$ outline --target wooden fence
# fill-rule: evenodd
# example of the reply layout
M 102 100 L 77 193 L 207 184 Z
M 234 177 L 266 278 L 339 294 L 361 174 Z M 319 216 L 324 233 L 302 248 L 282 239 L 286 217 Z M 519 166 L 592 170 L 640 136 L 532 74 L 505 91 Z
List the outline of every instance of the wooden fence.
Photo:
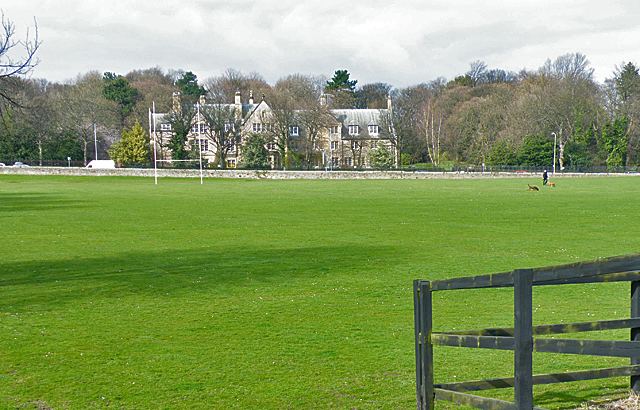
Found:
M 417 408 L 421 410 L 434 409 L 434 400 L 444 400 L 485 409 L 533 409 L 533 385 L 567 382 L 626 376 L 630 377 L 630 387 L 636 393 L 640 392 L 640 254 L 589 262 L 542 268 L 517 270 L 510 272 L 433 281 L 414 280 L 414 300 Z M 532 294 L 533 286 L 610 282 L 630 281 L 631 315 L 629 319 L 533 326 L 532 313 Z M 514 327 L 440 333 L 432 333 L 432 292 L 448 290 L 489 288 L 514 287 Z M 434 384 L 433 345 L 510 350 L 514 351 L 514 377 L 441 384 Z M 534 351 L 555 353 L 621 357 L 628 357 L 632 360 L 629 366 L 552 374 L 533 375 L 532 358 Z M 587 340 L 534 338 L 533 336 L 615 329 L 631 328 L 629 341 Z M 474 395 L 467 392 L 514 387 L 515 403 Z

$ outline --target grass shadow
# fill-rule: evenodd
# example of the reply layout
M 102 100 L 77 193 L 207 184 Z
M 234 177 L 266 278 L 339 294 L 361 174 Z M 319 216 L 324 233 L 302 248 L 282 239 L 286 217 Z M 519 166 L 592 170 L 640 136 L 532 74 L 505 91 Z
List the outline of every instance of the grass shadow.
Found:
M 113 256 L 64 260 L 44 260 L 14 263 L 0 263 L 0 288 L 5 296 L 0 301 L 0 309 L 7 311 L 20 311 L 35 305 L 45 308 L 98 294 L 102 297 L 116 298 L 124 294 L 132 294 L 174 296 L 200 294 L 204 292 L 220 292 L 220 287 L 229 290 L 265 286 L 282 287 L 291 281 L 312 279 L 317 280 L 337 272 L 358 274 L 374 268 L 383 258 L 387 263 L 397 251 L 389 247 L 351 246 L 347 249 L 341 246 L 320 247 L 277 249 L 217 249 L 211 248 L 125 253 Z
M 52 194 L 40 193 L 25 193 L 15 194 L 0 194 L 0 217 L 10 215 L 2 215 L 15 212 L 34 211 L 45 211 L 55 209 L 78 207 L 86 206 L 86 202 L 82 201 L 68 199 L 64 197 Z

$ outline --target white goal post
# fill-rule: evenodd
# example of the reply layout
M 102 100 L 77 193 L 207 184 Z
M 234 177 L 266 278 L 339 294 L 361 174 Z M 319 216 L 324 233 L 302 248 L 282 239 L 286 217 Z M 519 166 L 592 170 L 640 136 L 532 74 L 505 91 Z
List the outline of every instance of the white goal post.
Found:
M 164 159 L 157 159 L 156 123 L 155 110 L 155 101 L 152 104 L 152 109 L 149 109 L 149 129 L 153 142 L 153 151 L 154 173 L 154 182 L 156 186 L 158 183 L 158 172 L 157 167 L 158 163 L 187 162 L 199 162 L 200 178 L 200 184 L 203 184 L 202 148 L 202 139 L 200 133 L 200 106 L 198 102 L 197 107 L 197 114 L 198 134 L 197 138 L 198 142 L 199 159 L 188 159 L 184 160 L 176 159 L 172 159 L 168 160 Z

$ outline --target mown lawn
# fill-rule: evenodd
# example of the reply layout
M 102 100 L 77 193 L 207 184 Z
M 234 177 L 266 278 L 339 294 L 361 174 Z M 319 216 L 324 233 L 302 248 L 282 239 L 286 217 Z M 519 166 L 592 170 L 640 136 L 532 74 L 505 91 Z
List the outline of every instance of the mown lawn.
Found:
M 640 252 L 640 225 L 637 221 L 640 183 L 637 177 L 557 179 L 557 187 L 529 193 L 525 185 L 538 179 L 387 181 L 288 181 L 206 180 L 202 187 L 197 180 L 162 179 L 156 187 L 151 179 L 0 176 L 0 408 L 221 408 L 342 408 L 399 409 L 415 407 L 412 279 L 446 278 L 573 262 Z M 629 316 L 628 284 L 600 284 L 537 288 L 534 292 L 535 324 L 622 318 Z M 509 289 L 435 293 L 435 330 L 512 325 L 512 297 Z M 436 381 L 502 377 L 512 374 L 511 353 L 436 347 Z M 552 408 L 572 408 L 589 399 L 623 397 L 628 393 L 626 379 L 536 387 L 536 405 Z M 622 365 L 625 360 L 536 354 L 533 371 L 540 373 Z M 628 338 L 628 330 L 568 337 Z M 511 391 L 486 391 L 488 395 L 510 400 Z

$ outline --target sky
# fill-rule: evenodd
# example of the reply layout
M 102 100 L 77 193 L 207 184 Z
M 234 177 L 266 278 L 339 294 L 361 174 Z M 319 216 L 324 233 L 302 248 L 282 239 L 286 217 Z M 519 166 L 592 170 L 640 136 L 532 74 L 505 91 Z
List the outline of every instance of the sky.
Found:
M 513 71 L 534 70 L 563 54 L 578 52 L 586 55 L 600 83 L 610 76 L 622 62 L 640 63 L 640 2 L 635 0 L 397 0 L 344 1 L 340 0 L 153 0 L 3 0 L 0 6 L 6 18 L 16 25 L 16 38 L 24 38 L 28 27 L 33 31 L 35 17 L 42 45 L 38 53 L 40 62 L 31 76 L 59 82 L 71 81 L 79 74 L 94 70 L 125 74 L 131 70 L 155 67 L 193 71 L 201 80 L 220 75 L 229 67 L 245 73 L 257 72 L 272 84 L 280 78 L 296 73 L 331 77 L 335 70 L 347 69 L 359 85 L 383 81 L 399 88 L 434 80 L 439 77 L 451 79 L 468 71 L 471 62 L 481 60 L 489 67 Z

